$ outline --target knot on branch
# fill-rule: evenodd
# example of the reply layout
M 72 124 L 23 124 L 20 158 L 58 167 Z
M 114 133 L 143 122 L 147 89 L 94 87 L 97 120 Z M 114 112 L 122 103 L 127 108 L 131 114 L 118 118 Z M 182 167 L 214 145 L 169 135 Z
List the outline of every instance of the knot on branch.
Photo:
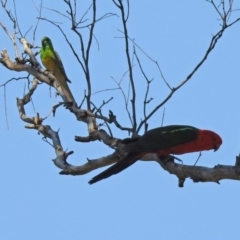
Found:
M 43 120 L 42 117 L 41 119 L 39 113 L 37 113 L 37 114 L 34 118 L 33 116 L 33 120 L 34 124 L 38 126 L 39 124 L 40 126 Z
M 109 111 L 109 123 L 115 122 L 116 121 L 116 117 L 110 109 Z
M 185 178 L 179 178 L 178 185 L 180 187 L 184 187 Z
M 195 183 L 201 182 L 205 182 L 204 178 L 203 178 L 199 176 L 195 177 L 196 176 L 189 178 Z

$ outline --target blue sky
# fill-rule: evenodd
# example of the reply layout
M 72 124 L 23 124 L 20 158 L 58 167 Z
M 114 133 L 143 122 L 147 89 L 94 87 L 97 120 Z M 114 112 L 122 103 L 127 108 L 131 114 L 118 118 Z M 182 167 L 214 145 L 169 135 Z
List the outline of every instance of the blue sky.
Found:
M 138 162 L 120 174 L 90 186 L 87 182 L 103 169 L 99 169 L 82 176 L 62 176 L 51 160 L 56 157 L 54 151 L 34 130 L 24 129 L 25 124 L 19 119 L 16 104 L 16 97 L 22 97 L 27 83 L 23 80 L 10 82 L 6 87 L 8 129 L 6 121 L 4 101 L 4 88 L 0 89 L 1 103 L 0 107 L 1 119 L 0 129 L 2 140 L 1 148 L 0 189 L 0 238 L 5 240 L 26 239 L 89 239 L 196 239 L 239 239 L 239 211 L 237 205 L 240 198 L 238 181 L 223 180 L 220 185 L 212 183 L 194 183 L 187 178 L 184 188 L 178 188 L 177 178 L 165 171 L 155 162 Z M 212 151 L 204 152 L 198 165 L 212 167 L 217 164 L 234 165 L 236 156 L 239 152 L 240 138 L 239 90 L 240 86 L 239 59 L 239 40 L 240 22 L 226 31 L 206 61 L 187 84 L 177 91 L 165 105 L 164 125 L 177 124 L 186 124 L 215 131 L 223 138 L 223 144 L 216 154 Z M 158 62 L 168 82 L 172 87 L 184 80 L 204 55 L 212 37 L 220 28 L 219 17 L 213 7 L 205 0 L 155 1 L 130 1 L 129 35 L 152 58 Z M 120 18 L 116 16 L 97 23 L 95 32 L 99 45 L 94 40 L 91 52 L 90 66 L 93 92 L 117 87 L 112 78 L 119 81 L 127 68 L 124 52 L 124 41 L 118 29 L 122 30 Z M 86 124 L 74 120 L 76 118 L 63 108 L 59 108 L 55 118 L 51 116 L 45 120 L 44 124 L 51 125 L 54 130 L 60 129 L 60 135 L 63 148 L 75 151 L 68 159 L 71 164 L 78 165 L 85 163 L 87 158 L 92 159 L 108 155 L 113 151 L 100 142 L 82 144 L 74 141 L 74 135 L 87 136 Z M 41 21 L 36 31 L 36 45 L 40 46 L 42 36 L 51 37 L 55 48 L 61 56 L 67 74 L 72 83 L 70 87 L 77 101 L 82 100 L 86 83 L 81 69 L 58 29 L 46 22 Z M 137 49 L 140 58 L 147 76 L 153 80 L 149 95 L 153 100 L 148 107 L 148 112 L 166 97 L 170 91 L 163 82 L 155 65 Z M 98 105 L 114 96 L 114 100 L 104 107 L 103 112 L 106 116 L 110 108 L 116 114 L 120 123 L 125 126 L 130 126 L 120 90 L 96 93 L 92 98 Z M 54 97 L 54 90 L 49 98 L 49 88 L 41 84 L 33 97 L 33 103 L 26 107 L 27 114 L 33 117 L 38 111 L 43 118 L 48 114 L 53 104 L 62 100 Z M 55 8 L 59 11 L 66 13 L 66 5 L 57 0 L 51 1 L 44 0 L 43 5 L 42 16 L 61 23 L 76 50 L 79 51 L 78 39 L 70 29 L 70 22 L 46 8 Z M 16 4 L 19 23 L 23 33 L 36 24 L 38 13 L 31 0 L 26 0 Z M 139 71 L 136 60 L 133 71 L 137 92 L 137 116 L 138 124 L 142 116 L 142 104 L 145 92 L 146 83 Z M 120 14 L 111 1 L 102 0 L 97 2 L 98 16 L 108 12 Z M 0 28 L 0 49 L 7 49 L 10 56 L 14 60 L 13 47 L 7 35 Z M 0 81 L 1 85 L 10 78 L 26 75 L 9 71 L 0 65 L 1 76 Z M 149 128 L 161 126 L 163 107 L 149 120 Z M 0 21 L 12 32 L 12 26 L 5 12 L 0 9 Z M 194 164 L 198 153 L 180 156 L 185 164 Z M 78 17 L 80 18 L 89 5 L 88 1 L 78 1 Z M 112 125 L 112 130 L 115 137 L 124 138 L 128 136 L 127 132 L 122 132 Z M 128 80 L 127 76 L 123 78 L 123 90 L 128 90 Z M 31 43 L 33 27 L 26 37 Z M 239 16 L 240 12 L 236 11 L 231 16 L 233 20 Z M 235 8 L 240 9 L 239 2 L 235 1 Z M 88 32 L 83 30 L 85 40 Z M 39 6 L 40 2 L 36 0 L 34 5 Z

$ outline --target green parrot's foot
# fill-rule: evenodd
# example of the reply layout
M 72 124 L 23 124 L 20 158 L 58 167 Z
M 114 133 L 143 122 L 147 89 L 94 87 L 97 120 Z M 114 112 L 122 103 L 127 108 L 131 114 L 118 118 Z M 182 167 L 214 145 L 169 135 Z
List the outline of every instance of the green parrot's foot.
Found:
M 51 74 L 54 75 L 52 72 L 46 69 L 43 71 L 43 74 L 47 76 L 48 78 L 50 73 Z M 54 80 L 53 82 L 53 80 L 49 78 L 51 86 L 52 85 L 53 85 Z
M 53 74 L 52 75 L 54 74 L 50 71 L 46 69 L 45 69 L 43 73 L 48 76 L 49 74 Z

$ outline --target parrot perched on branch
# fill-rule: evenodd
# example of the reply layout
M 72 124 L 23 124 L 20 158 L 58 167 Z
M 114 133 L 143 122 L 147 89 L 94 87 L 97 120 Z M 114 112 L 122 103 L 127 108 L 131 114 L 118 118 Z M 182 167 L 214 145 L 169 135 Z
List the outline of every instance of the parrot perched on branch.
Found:
M 40 51 L 40 58 L 42 62 L 42 63 L 48 71 L 52 72 L 56 79 L 58 84 L 61 88 L 63 95 L 68 99 L 63 99 L 66 101 L 71 101 L 75 102 L 74 98 L 68 86 L 67 81 L 71 82 L 68 78 L 67 76 L 61 60 L 60 57 L 56 51 L 54 51 L 53 45 L 49 37 L 43 37 L 42 40 L 42 47 Z
M 143 156 L 148 153 L 155 153 L 161 156 L 167 156 L 171 154 L 182 154 L 201 151 L 214 149 L 215 152 L 219 148 L 222 143 L 221 137 L 213 131 L 197 129 L 197 128 L 191 126 L 171 125 L 169 126 L 161 127 L 150 130 L 146 132 L 143 136 L 136 138 L 129 138 L 122 140 L 122 147 L 123 152 L 127 152 L 127 155 L 116 163 L 101 173 L 91 179 L 88 183 L 92 184 L 101 180 L 109 177 L 120 172 L 135 163 L 139 159 Z

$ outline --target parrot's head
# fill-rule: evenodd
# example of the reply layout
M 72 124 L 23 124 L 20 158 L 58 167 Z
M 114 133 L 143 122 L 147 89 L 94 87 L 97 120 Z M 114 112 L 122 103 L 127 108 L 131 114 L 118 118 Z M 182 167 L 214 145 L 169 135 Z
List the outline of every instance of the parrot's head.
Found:
M 214 151 L 217 151 L 221 145 L 222 144 L 222 140 L 220 136 L 216 133 L 212 131 L 208 130 L 200 130 L 200 135 L 201 141 L 204 145 L 206 150 L 214 149 Z
M 49 48 L 53 50 L 53 46 L 50 38 L 46 37 L 43 37 L 42 40 L 42 48 L 45 49 L 49 47 Z

